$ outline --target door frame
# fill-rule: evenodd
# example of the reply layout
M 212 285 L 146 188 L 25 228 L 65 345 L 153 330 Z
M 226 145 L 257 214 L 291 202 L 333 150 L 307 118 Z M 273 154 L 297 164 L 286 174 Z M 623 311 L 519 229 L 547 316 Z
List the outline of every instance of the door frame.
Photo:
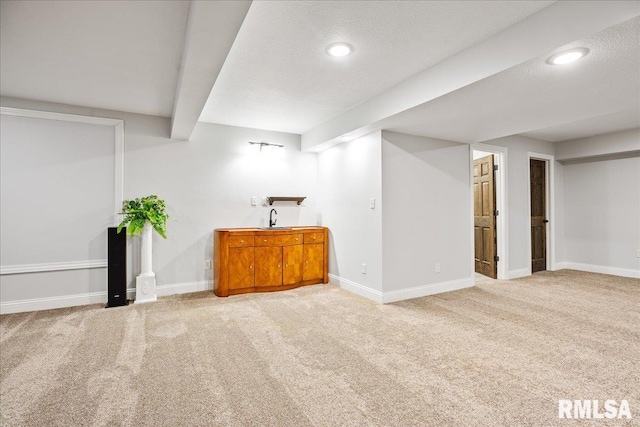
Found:
M 555 186 L 555 156 L 549 154 L 533 152 L 527 152 L 527 186 L 527 229 L 526 238 L 527 244 L 528 276 L 532 276 L 531 259 L 531 186 L 530 171 L 529 167 L 531 159 L 545 161 L 545 201 L 546 217 L 549 221 L 546 225 L 545 229 L 546 233 L 546 259 L 547 271 L 555 271 L 555 241 L 554 237 L 555 225 L 555 206 L 553 202 L 555 198 L 554 188 Z
M 497 267 L 497 280 L 507 280 L 509 269 L 508 223 L 507 182 L 507 169 L 508 151 L 507 147 L 480 143 L 470 144 L 469 155 L 469 167 L 470 175 L 469 179 L 471 211 L 470 210 L 471 232 L 471 245 L 470 260 L 473 282 L 475 285 L 475 265 L 474 261 L 475 255 L 474 248 L 474 221 L 473 208 L 474 204 L 473 179 L 473 151 L 482 151 L 494 154 L 494 164 L 498 166 L 498 170 L 495 176 L 494 182 L 496 195 L 496 208 L 499 212 L 496 222 L 497 253 L 499 260 Z

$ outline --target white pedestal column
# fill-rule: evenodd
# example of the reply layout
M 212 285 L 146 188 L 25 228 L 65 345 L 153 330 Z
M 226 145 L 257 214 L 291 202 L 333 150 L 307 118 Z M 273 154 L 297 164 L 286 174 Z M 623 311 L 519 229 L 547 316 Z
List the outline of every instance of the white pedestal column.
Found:
M 157 299 L 155 274 L 152 270 L 152 225 L 147 220 L 141 234 L 141 272 L 136 279 L 136 297 L 135 304 L 156 301 Z

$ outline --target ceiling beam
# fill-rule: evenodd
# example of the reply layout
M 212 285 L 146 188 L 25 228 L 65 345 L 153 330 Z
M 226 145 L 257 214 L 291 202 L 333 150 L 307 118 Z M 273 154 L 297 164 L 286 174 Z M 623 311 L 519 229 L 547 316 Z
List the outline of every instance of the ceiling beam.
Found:
M 248 1 L 215 1 L 191 0 L 185 35 L 184 45 L 179 74 L 175 94 L 171 127 L 171 139 L 185 140 L 189 139 L 229 52 L 237 35 L 252 2 Z
M 559 1 L 530 16 L 490 38 L 455 55 L 426 70 L 412 76 L 393 87 L 373 97 L 359 105 L 304 133 L 301 146 L 303 151 L 315 151 L 337 144 L 341 136 L 348 134 L 352 139 L 383 128 L 383 120 L 429 102 L 435 99 L 544 54 L 564 45 L 633 18 L 640 14 L 639 2 L 621 1 L 598 2 L 586 1 Z

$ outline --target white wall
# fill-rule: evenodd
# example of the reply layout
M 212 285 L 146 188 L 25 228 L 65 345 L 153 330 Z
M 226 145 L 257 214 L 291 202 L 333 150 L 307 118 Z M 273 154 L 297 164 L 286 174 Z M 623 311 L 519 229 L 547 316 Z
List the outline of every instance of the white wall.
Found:
M 251 196 L 307 196 L 304 207 L 289 203 L 274 205 L 278 212 L 278 225 L 315 225 L 319 223 L 317 204 L 317 154 L 300 152 L 300 135 L 199 123 L 189 142 L 169 139 L 170 119 L 157 117 L 6 98 L 1 98 L 3 106 L 121 119 L 125 120 L 125 199 L 155 194 L 166 200 L 170 216 L 167 241 L 154 233 L 154 267 L 160 295 L 172 293 L 211 289 L 212 271 L 203 269 L 205 260 L 212 258 L 212 232 L 215 227 L 267 226 L 270 207 L 251 207 Z M 4 311 L 33 307 L 40 308 L 100 302 L 106 301 L 106 283 L 104 269 L 56 273 L 54 280 L 42 281 L 37 274 L 27 275 L 2 276 L 0 300 Z M 248 154 L 249 141 L 262 141 L 285 144 L 286 152 L 284 159 L 258 157 Z M 128 248 L 130 257 L 129 288 L 135 287 L 135 276 L 139 271 L 138 238 L 130 238 Z M 85 280 L 86 289 L 68 288 L 67 281 L 73 276 L 76 281 Z M 33 302 L 26 299 L 45 299 Z
M 157 194 L 166 201 L 170 218 L 168 225 L 169 239 L 165 240 L 154 234 L 154 269 L 159 285 L 211 281 L 211 270 L 204 271 L 204 260 L 212 258 L 212 232 L 214 228 L 267 226 L 270 208 L 277 209 L 278 225 L 317 225 L 316 196 L 317 181 L 316 154 L 299 152 L 300 139 L 297 135 L 203 123 L 198 123 L 189 142 L 146 135 L 126 138 L 125 199 L 148 194 Z M 278 158 L 251 154 L 248 141 L 264 141 L 285 145 L 285 158 Z M 270 196 L 306 196 L 305 206 L 299 206 L 294 203 L 278 203 L 271 206 L 252 207 L 250 203 L 253 196 L 260 198 Z M 156 123 L 159 131 L 169 124 L 167 120 L 159 119 Z
M 564 244 L 558 252 L 560 267 L 640 278 L 640 260 L 637 256 L 637 251 L 640 247 L 640 129 L 629 130 L 556 143 L 556 152 L 563 165 L 558 170 L 563 176 L 563 184 L 560 190 L 563 202 L 564 216 L 556 219 L 563 222 L 564 232 L 559 242 Z
M 507 162 L 507 184 L 509 243 L 509 274 L 511 278 L 529 275 L 531 261 L 530 256 L 530 235 L 529 220 L 530 216 L 528 196 L 529 176 L 529 152 L 551 155 L 555 154 L 555 148 L 553 143 L 516 135 L 483 142 L 483 143 L 507 147 L 508 151 Z M 561 224 L 548 223 L 554 235 L 554 240 L 558 240 L 562 233 Z M 563 209 L 563 201 L 558 199 L 556 190 L 556 196 L 552 202 L 557 216 L 559 211 Z M 555 190 L 562 185 L 561 176 L 555 175 Z M 560 165 L 557 161 L 552 165 L 557 169 Z
M 383 284 L 386 301 L 405 299 L 465 287 L 472 285 L 472 245 L 470 189 L 469 145 L 385 131 L 382 135 L 382 189 L 384 202 L 383 209 Z M 435 263 L 440 264 L 440 273 L 435 272 Z
M 383 204 L 381 174 L 381 132 L 378 131 L 355 140 L 328 149 L 318 154 L 319 186 L 319 207 L 321 214 L 321 224 L 328 227 L 330 231 L 330 252 L 329 271 L 333 281 L 355 293 L 380 301 L 382 288 L 382 209 Z M 376 198 L 376 209 L 370 209 L 370 198 Z M 363 274 L 360 267 L 363 263 L 367 265 L 367 273 Z
M 626 158 L 576 162 L 564 165 L 565 222 L 565 242 L 564 267 L 582 270 L 640 278 L 640 259 L 636 255 L 636 251 L 640 250 L 640 159 L 637 155 Z
M 103 232 L 106 225 L 114 221 L 115 167 L 114 126 L 6 115 L 0 115 L 0 169 L 1 179 L 0 214 L 2 266 L 13 265 L 71 262 L 106 259 L 106 237 Z

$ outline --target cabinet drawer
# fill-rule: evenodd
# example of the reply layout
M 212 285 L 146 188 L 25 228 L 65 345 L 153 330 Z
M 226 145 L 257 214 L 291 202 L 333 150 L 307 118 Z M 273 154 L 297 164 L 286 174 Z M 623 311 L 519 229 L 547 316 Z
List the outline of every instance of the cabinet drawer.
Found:
M 304 243 L 319 243 L 324 242 L 324 233 L 322 232 L 316 232 L 312 233 L 305 233 L 304 236 Z
M 229 247 L 250 247 L 254 246 L 254 236 L 229 236 L 228 241 L 228 243 Z
M 279 235 L 267 236 L 269 235 L 256 236 L 255 243 L 256 246 L 280 246 L 289 245 L 302 244 L 303 240 L 303 234 L 294 234 L 292 235 Z

